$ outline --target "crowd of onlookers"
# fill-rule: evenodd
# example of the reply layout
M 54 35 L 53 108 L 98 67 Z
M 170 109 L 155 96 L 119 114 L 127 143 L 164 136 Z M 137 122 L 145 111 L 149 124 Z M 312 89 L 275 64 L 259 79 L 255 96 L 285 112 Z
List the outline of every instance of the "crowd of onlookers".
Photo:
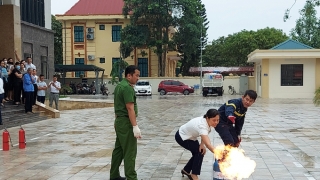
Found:
M 0 62 L 0 100 L 1 108 L 5 108 L 5 103 L 12 103 L 16 105 L 24 104 L 25 108 L 25 113 L 32 113 L 32 106 L 36 104 L 36 100 L 44 104 L 46 91 L 48 89 L 50 90 L 49 99 L 49 106 L 52 107 L 53 100 L 55 103 L 55 108 L 58 109 L 59 91 L 61 87 L 58 81 L 56 76 L 54 76 L 52 81 L 47 85 L 44 80 L 45 76 L 41 74 L 38 77 L 36 67 L 32 62 L 32 58 L 27 56 L 26 60 L 21 60 L 15 51 L 16 60 L 15 64 L 12 58 L 3 58 Z M 2 125 L 2 121 L 1 112 L 0 113 L 0 125 Z

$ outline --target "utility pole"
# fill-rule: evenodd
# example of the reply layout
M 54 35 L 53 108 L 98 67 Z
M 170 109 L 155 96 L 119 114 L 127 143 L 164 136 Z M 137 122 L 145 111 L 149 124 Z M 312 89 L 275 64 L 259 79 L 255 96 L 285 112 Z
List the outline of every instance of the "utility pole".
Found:
M 200 92 L 202 92 L 202 48 L 203 50 L 202 43 L 202 30 L 203 22 L 201 25 L 201 30 L 200 45 L 200 49 L 201 47 L 200 53 L 201 51 L 200 58 L 200 63 L 199 61 L 200 67 Z

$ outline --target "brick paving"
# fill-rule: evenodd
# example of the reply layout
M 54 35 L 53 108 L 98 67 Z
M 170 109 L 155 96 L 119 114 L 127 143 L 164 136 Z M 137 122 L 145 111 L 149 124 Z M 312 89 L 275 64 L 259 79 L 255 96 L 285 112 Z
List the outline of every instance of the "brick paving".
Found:
M 109 179 L 109 173 L 112 149 L 114 145 L 115 137 L 113 126 L 114 117 L 113 108 L 101 108 L 99 109 L 61 111 L 61 118 L 55 119 L 50 119 L 24 125 L 23 126 L 26 131 L 27 148 L 23 150 L 17 149 L 19 127 L 9 128 L 14 147 L 11 147 L 10 151 L 0 151 L 0 179 L 17 180 L 28 179 L 32 180 L 53 179 L 61 180 L 65 179 L 76 180 L 89 179 L 96 180 Z M 241 148 L 245 150 L 246 155 L 257 162 L 256 170 L 249 179 L 253 180 L 272 179 L 285 180 L 297 179 L 316 180 L 320 179 L 320 123 L 319 119 L 320 113 L 319 108 L 313 106 L 311 98 L 306 100 L 298 99 L 270 100 L 258 99 L 247 113 L 243 132 Z M 181 177 L 180 171 L 191 155 L 174 141 L 174 135 L 179 127 L 193 117 L 201 116 L 210 108 L 217 108 L 230 98 L 240 97 L 238 96 L 208 97 L 175 95 L 159 96 L 155 95 L 151 97 L 138 97 L 139 112 L 138 123 L 142 133 L 142 139 L 138 141 L 138 153 L 136 166 L 139 180 L 187 180 L 187 177 Z M 200 179 L 205 180 L 212 179 L 213 154 L 208 151 L 205 156 Z M 210 137 L 215 146 L 223 143 L 213 129 Z M 123 165 L 121 171 L 123 176 Z

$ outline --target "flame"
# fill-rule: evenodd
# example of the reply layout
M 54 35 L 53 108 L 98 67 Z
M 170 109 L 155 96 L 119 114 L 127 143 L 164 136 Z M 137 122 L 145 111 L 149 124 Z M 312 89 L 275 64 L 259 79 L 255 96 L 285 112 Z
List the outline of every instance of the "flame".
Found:
M 249 178 L 249 176 L 253 173 L 256 166 L 256 162 L 248 157 L 245 157 L 244 150 L 234 147 L 221 145 L 216 147 L 214 151 L 215 157 L 215 158 L 219 160 L 219 167 L 222 174 L 225 178 L 230 179 L 235 179 L 239 180 L 243 178 Z

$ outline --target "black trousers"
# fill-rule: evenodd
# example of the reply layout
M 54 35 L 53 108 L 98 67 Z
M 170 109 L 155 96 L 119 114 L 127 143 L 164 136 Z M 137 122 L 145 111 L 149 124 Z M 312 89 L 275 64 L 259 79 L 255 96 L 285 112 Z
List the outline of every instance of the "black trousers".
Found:
M 45 100 L 45 96 L 37 96 L 37 101 L 43 103 L 44 105 Z
M 33 93 L 35 92 L 26 92 L 25 90 L 25 99 L 26 97 L 25 106 L 25 110 L 26 114 L 28 112 L 32 112 L 33 98 L 34 98 Z
M 9 87 L 8 89 L 9 85 L 8 87 L 8 82 L 4 80 L 3 79 L 3 83 L 4 87 L 3 86 L 5 93 L 4 94 L 4 98 L 7 98 L 8 97 Z
M 18 103 L 17 102 L 21 103 L 21 96 L 22 84 L 20 83 L 16 83 L 16 85 L 15 83 L 13 87 L 14 91 L 14 103 Z
M 1 103 L 4 98 L 4 93 L 2 94 L 0 94 L 0 101 Z M 3 107 L 0 107 L 0 123 L 2 123 L 2 119 L 1 108 Z
M 196 141 L 190 140 L 185 140 L 183 141 L 179 133 L 179 129 L 176 133 L 175 138 L 177 143 L 181 146 L 188 150 L 192 153 L 192 156 L 188 162 L 183 169 L 188 173 L 192 172 L 191 173 L 196 175 L 200 175 L 201 169 L 202 164 L 204 155 L 203 156 L 199 150 L 200 145 L 197 139 Z
M 240 142 L 239 141 L 238 136 L 234 127 L 230 124 L 218 123 L 218 124 L 215 128 L 216 132 L 218 132 L 225 145 L 229 145 L 234 147 L 238 147 Z
M 37 96 L 38 87 L 37 84 L 33 84 L 34 88 L 34 90 L 33 97 L 34 95 L 33 100 L 33 105 L 35 105 L 36 104 Z
M 26 103 L 25 102 L 25 93 L 23 87 L 23 82 L 21 82 L 21 85 L 22 89 L 21 87 L 22 100 L 22 104 Z

